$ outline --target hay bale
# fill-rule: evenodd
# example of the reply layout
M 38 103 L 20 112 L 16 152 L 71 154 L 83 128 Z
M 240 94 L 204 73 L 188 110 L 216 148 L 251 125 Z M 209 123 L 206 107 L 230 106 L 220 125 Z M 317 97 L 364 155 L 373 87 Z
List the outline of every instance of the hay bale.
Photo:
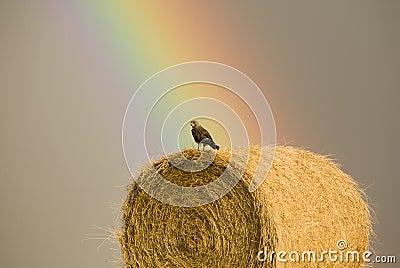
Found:
M 128 196 L 123 206 L 123 225 L 119 238 L 126 267 L 312 267 L 358 267 L 361 263 L 353 262 L 347 263 L 339 262 L 331 263 L 327 257 L 324 263 L 313 262 L 307 263 L 289 261 L 285 264 L 274 259 L 273 264 L 268 257 L 264 263 L 257 259 L 257 254 L 264 249 L 269 253 L 283 251 L 289 253 L 293 251 L 300 252 L 314 250 L 318 254 L 324 250 L 337 250 L 337 240 L 345 240 L 349 246 L 345 250 L 356 250 L 362 253 L 368 248 L 368 241 L 371 228 L 369 209 L 363 200 L 362 195 L 354 181 L 326 158 L 301 149 L 277 146 L 272 167 L 266 179 L 256 191 L 250 193 L 248 188 L 261 154 L 259 147 L 250 148 L 250 158 L 243 175 L 235 187 L 222 198 L 212 203 L 196 207 L 181 207 L 168 205 L 151 197 L 134 182 L 130 185 Z M 231 152 L 220 149 L 211 165 L 204 170 L 192 173 L 176 169 L 165 157 L 151 164 L 165 179 L 182 186 L 199 186 L 213 181 L 225 171 Z M 155 171 L 147 166 L 141 173 L 137 179 L 151 181 Z M 181 152 L 189 159 L 197 159 L 201 156 L 198 150 L 188 149 Z M 232 178 L 238 175 L 231 173 Z

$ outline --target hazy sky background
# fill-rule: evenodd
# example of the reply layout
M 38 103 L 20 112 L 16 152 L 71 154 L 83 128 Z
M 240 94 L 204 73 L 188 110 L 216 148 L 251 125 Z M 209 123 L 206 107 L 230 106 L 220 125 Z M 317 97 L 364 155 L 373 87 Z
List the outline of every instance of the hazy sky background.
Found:
M 366 188 L 378 220 L 374 228 L 377 234 L 374 245 L 378 254 L 396 254 L 399 259 L 399 175 L 400 53 L 400 0 L 375 1 L 364 0 L 344 1 L 259 1 L 255 4 L 243 1 L 204 1 L 193 3 L 171 1 L 167 3 L 118 1 L 0 1 L 0 120 L 1 124 L 0 209 L 0 254 L 2 267 L 117 267 L 107 262 L 120 253 L 117 245 L 106 244 L 98 249 L 99 240 L 82 241 L 95 233 L 105 233 L 101 230 L 90 230 L 95 226 L 116 228 L 116 210 L 126 194 L 125 187 L 115 187 L 129 183 L 129 174 L 124 161 L 121 143 L 121 131 L 123 115 L 134 90 L 149 76 L 166 67 L 186 61 L 203 60 L 221 62 L 241 70 L 256 82 L 268 100 L 275 118 L 278 143 L 309 148 L 316 153 L 331 155 L 350 174 Z

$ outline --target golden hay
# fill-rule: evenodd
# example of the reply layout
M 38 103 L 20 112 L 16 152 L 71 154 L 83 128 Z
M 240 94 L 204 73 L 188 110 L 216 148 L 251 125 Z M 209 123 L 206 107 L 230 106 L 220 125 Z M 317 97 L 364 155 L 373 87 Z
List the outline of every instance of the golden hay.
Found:
M 222 198 L 212 203 L 195 207 L 181 207 L 165 204 L 151 197 L 134 182 L 130 185 L 128 196 L 123 206 L 123 225 L 119 238 L 126 267 L 359 267 L 362 263 L 354 262 L 330 262 L 326 254 L 324 263 L 302 261 L 302 252 L 314 250 L 318 259 L 322 251 L 334 250 L 338 251 L 337 240 L 345 240 L 349 246 L 342 252 L 356 250 L 362 254 L 368 247 L 368 241 L 371 228 L 370 213 L 355 182 L 335 165 L 324 157 L 301 149 L 277 146 L 272 167 L 266 179 L 256 191 L 249 192 L 248 187 L 261 154 L 259 147 L 252 147 L 246 170 L 235 187 Z M 176 169 L 165 157 L 151 164 L 165 179 L 178 185 L 189 187 L 203 185 L 215 180 L 223 173 L 230 159 L 230 150 L 219 150 L 211 165 L 204 170 L 192 173 Z M 288 253 L 282 257 L 288 260 L 286 264 L 277 260 L 275 254 L 273 263 L 269 263 L 269 256 L 264 263 L 257 259 L 257 253 L 265 249 L 267 253 L 283 251 Z M 155 171 L 148 167 L 139 174 L 138 180 L 151 182 Z M 189 159 L 198 159 L 200 154 L 199 150 L 187 149 L 181 152 Z M 298 251 L 300 262 L 292 262 L 288 255 L 292 251 Z M 292 254 L 292 258 L 296 259 L 296 255 Z M 237 174 L 231 173 L 232 178 Z

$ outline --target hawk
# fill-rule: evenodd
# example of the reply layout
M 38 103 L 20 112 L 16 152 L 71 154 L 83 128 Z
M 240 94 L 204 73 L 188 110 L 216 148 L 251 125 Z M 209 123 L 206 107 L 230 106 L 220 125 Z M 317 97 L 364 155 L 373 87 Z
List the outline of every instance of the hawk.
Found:
M 216 145 L 211 136 L 209 132 L 198 123 L 198 121 L 193 120 L 189 123 L 192 127 L 191 131 L 194 139 L 197 144 L 198 144 L 198 148 L 199 150 L 200 144 L 203 144 L 203 149 L 204 151 L 204 146 L 208 145 L 215 150 L 219 150 L 221 148 L 217 145 Z

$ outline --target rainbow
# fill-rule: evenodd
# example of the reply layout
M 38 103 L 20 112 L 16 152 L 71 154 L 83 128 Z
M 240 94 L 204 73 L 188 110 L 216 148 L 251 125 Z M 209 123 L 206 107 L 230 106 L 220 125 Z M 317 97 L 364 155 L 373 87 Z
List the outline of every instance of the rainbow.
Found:
M 228 10 L 220 3 L 206 4 L 199 2 L 162 1 L 71 1 L 49 2 L 47 8 L 47 16 L 52 16 L 51 21 L 59 33 L 59 42 L 63 49 L 79 62 L 79 73 L 97 89 L 96 93 L 101 102 L 110 107 L 110 113 L 121 122 L 122 118 L 121 109 L 113 109 L 116 105 L 120 105 L 120 98 L 126 98 L 126 105 L 137 88 L 149 77 L 164 68 L 184 62 L 198 60 L 220 62 L 230 65 L 246 73 L 241 67 L 234 64 L 247 55 L 236 53 L 244 49 L 246 41 L 241 38 L 233 28 L 234 23 L 231 12 L 241 12 L 232 8 Z M 166 114 L 176 105 L 177 101 L 198 97 L 198 91 L 194 93 L 187 91 L 177 90 L 177 94 L 161 104 L 156 118 L 161 124 Z M 240 101 L 234 99 L 223 89 L 217 90 L 213 87 L 202 90 L 203 97 L 212 97 L 227 103 L 234 108 L 244 111 L 240 106 Z M 251 123 L 247 130 L 250 134 L 260 132 L 256 124 Z M 222 139 L 226 136 L 221 129 L 214 139 Z M 191 146 L 188 140 L 184 146 Z M 250 118 L 251 114 L 244 116 Z M 224 145 L 223 141 L 218 143 Z

